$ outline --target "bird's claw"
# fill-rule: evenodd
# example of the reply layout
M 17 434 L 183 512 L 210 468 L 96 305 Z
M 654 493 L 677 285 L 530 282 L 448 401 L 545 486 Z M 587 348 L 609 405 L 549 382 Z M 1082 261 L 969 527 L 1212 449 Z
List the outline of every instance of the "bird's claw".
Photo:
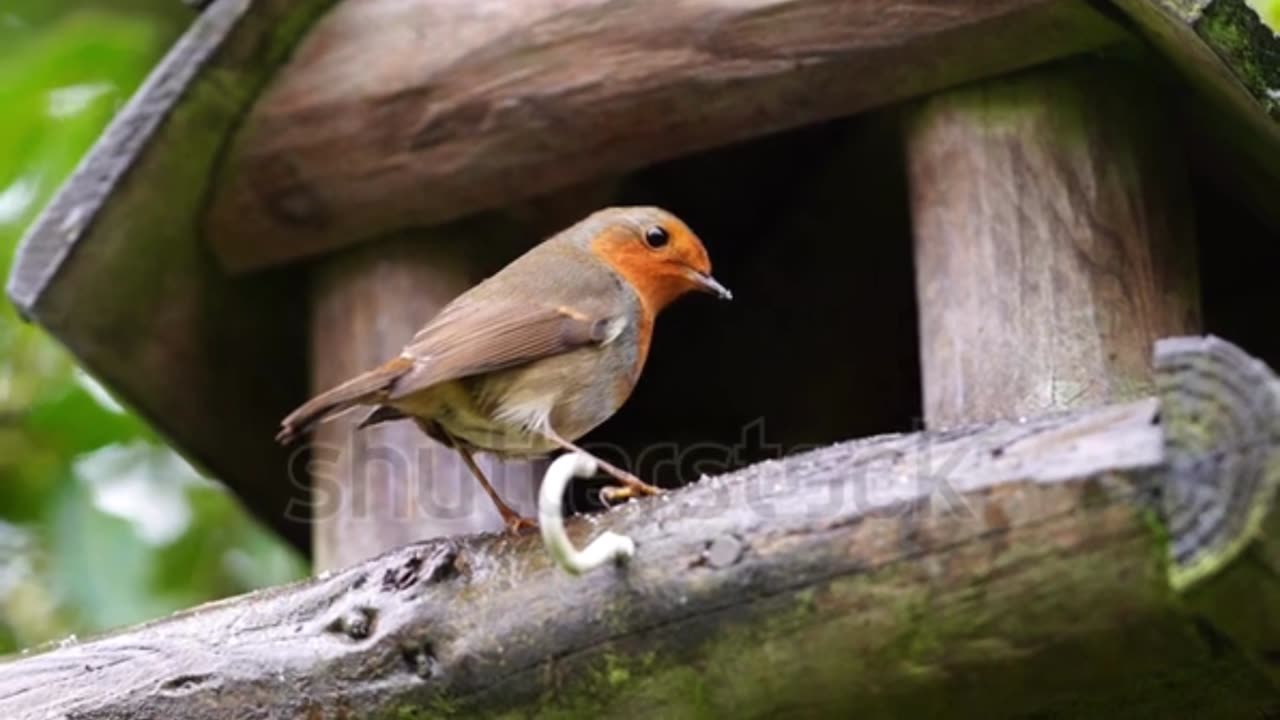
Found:
M 504 523 L 507 533 L 511 535 L 518 535 L 528 530 L 537 530 L 539 526 L 536 520 L 530 518 L 526 518 L 514 513 L 512 515 L 504 518 Z
M 607 507 L 611 507 L 615 504 L 643 495 L 647 496 L 658 495 L 662 493 L 661 489 L 635 478 L 634 483 L 618 486 L 606 486 L 600 489 L 598 496 L 601 503 Z

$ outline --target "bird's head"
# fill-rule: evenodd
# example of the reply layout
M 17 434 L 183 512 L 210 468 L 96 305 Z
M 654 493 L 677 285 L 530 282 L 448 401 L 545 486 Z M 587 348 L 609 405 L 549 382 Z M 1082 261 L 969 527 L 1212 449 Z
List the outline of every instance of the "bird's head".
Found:
M 707 252 L 698 236 L 682 221 L 671 213 L 656 207 L 617 207 L 603 210 L 589 218 L 599 230 L 590 241 L 590 249 L 632 286 L 645 304 L 655 313 L 685 294 L 692 291 L 705 292 L 727 300 L 732 298 L 731 292 L 711 276 L 711 263 Z

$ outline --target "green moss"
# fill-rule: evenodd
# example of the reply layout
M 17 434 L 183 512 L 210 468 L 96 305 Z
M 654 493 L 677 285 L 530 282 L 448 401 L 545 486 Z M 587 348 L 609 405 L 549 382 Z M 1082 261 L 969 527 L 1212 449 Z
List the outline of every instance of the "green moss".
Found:
M 459 716 L 459 708 L 456 702 L 442 695 L 436 695 L 424 706 L 401 706 L 385 716 L 386 720 L 443 720 Z
M 605 682 L 611 687 L 616 688 L 625 684 L 631 677 L 631 672 L 625 665 L 623 659 L 614 654 L 606 654 L 604 657 L 606 667 L 604 675 Z
M 1205 7 L 1195 26 L 1197 32 L 1205 41 L 1228 65 L 1240 81 L 1274 118 L 1280 121 L 1280 37 L 1262 21 L 1258 13 L 1243 0 L 1217 0 Z
M 849 575 L 690 622 L 688 627 L 663 627 L 555 662 L 560 681 L 534 706 L 515 709 L 500 717 L 591 718 L 647 716 L 680 719 L 855 715 L 861 719 L 912 717 L 1060 716 L 1117 717 L 1245 716 L 1256 712 L 1275 696 L 1265 679 L 1231 649 L 1211 648 L 1167 584 L 1163 539 L 1147 514 L 1110 504 L 1083 509 L 1089 522 L 1063 519 L 1037 536 L 1000 544 L 975 543 L 925 559 L 896 563 L 872 572 Z M 1064 552 L 1056 539 L 1082 531 L 1098 537 Z

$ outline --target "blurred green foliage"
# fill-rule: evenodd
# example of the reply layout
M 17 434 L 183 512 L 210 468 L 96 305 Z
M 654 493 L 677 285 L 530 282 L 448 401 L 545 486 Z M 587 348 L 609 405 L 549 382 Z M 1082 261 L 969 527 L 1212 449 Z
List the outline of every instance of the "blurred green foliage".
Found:
M 1245 0 L 1262 18 L 1272 30 L 1280 33 L 1280 0 Z
M 0 652 L 152 618 L 196 603 L 300 577 L 307 572 L 302 559 L 254 521 L 220 485 L 203 478 L 87 376 L 59 346 L 36 327 L 21 322 L 8 302 L 0 303 Z M 27 226 L 194 14 L 178 0 L 7 0 L 0 4 L 0 175 L 0 275 L 7 276 L 15 247 Z

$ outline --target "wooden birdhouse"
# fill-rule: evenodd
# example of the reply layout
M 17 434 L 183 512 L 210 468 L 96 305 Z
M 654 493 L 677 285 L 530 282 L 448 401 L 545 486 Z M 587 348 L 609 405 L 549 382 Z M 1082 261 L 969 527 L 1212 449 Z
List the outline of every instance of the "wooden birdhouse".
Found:
M 1222 713 L 1277 705 L 1273 493 L 1280 411 L 1276 378 L 1236 347 L 1280 367 L 1279 288 L 1268 276 L 1280 259 L 1280 40 L 1243 0 L 214 0 L 118 117 L 26 238 L 9 281 L 10 298 L 201 468 L 230 486 L 260 518 L 308 549 L 318 570 L 343 570 L 324 581 L 141 630 L 160 645 L 167 636 L 208 632 L 218 658 L 192 653 L 156 689 L 137 683 L 113 708 L 182 708 L 176 697 L 250 703 L 232 663 L 274 679 L 275 661 L 258 659 L 254 644 L 319 632 L 315 659 L 287 667 L 269 687 L 268 714 L 543 708 L 763 717 L 787 709 L 913 714 L 1191 708 Z M 307 450 L 273 441 L 281 417 L 310 394 L 391 357 L 446 303 L 529 246 L 605 205 L 661 205 L 681 216 L 704 239 L 732 305 L 686 300 L 661 318 L 651 358 L 632 400 L 583 444 L 665 488 L 689 487 L 664 499 L 634 502 L 603 520 L 632 530 L 640 542 L 632 575 L 603 574 L 574 586 L 538 555 L 537 538 L 475 538 L 502 523 L 454 454 L 404 421 L 353 431 L 356 417 L 323 424 Z M 484 461 L 497 486 L 530 514 L 543 463 Z M 244 607 L 276 626 L 248 639 L 223 625 Z M 6 716 L 90 699 L 23 699 Z M 574 508 L 595 511 L 588 481 Z

